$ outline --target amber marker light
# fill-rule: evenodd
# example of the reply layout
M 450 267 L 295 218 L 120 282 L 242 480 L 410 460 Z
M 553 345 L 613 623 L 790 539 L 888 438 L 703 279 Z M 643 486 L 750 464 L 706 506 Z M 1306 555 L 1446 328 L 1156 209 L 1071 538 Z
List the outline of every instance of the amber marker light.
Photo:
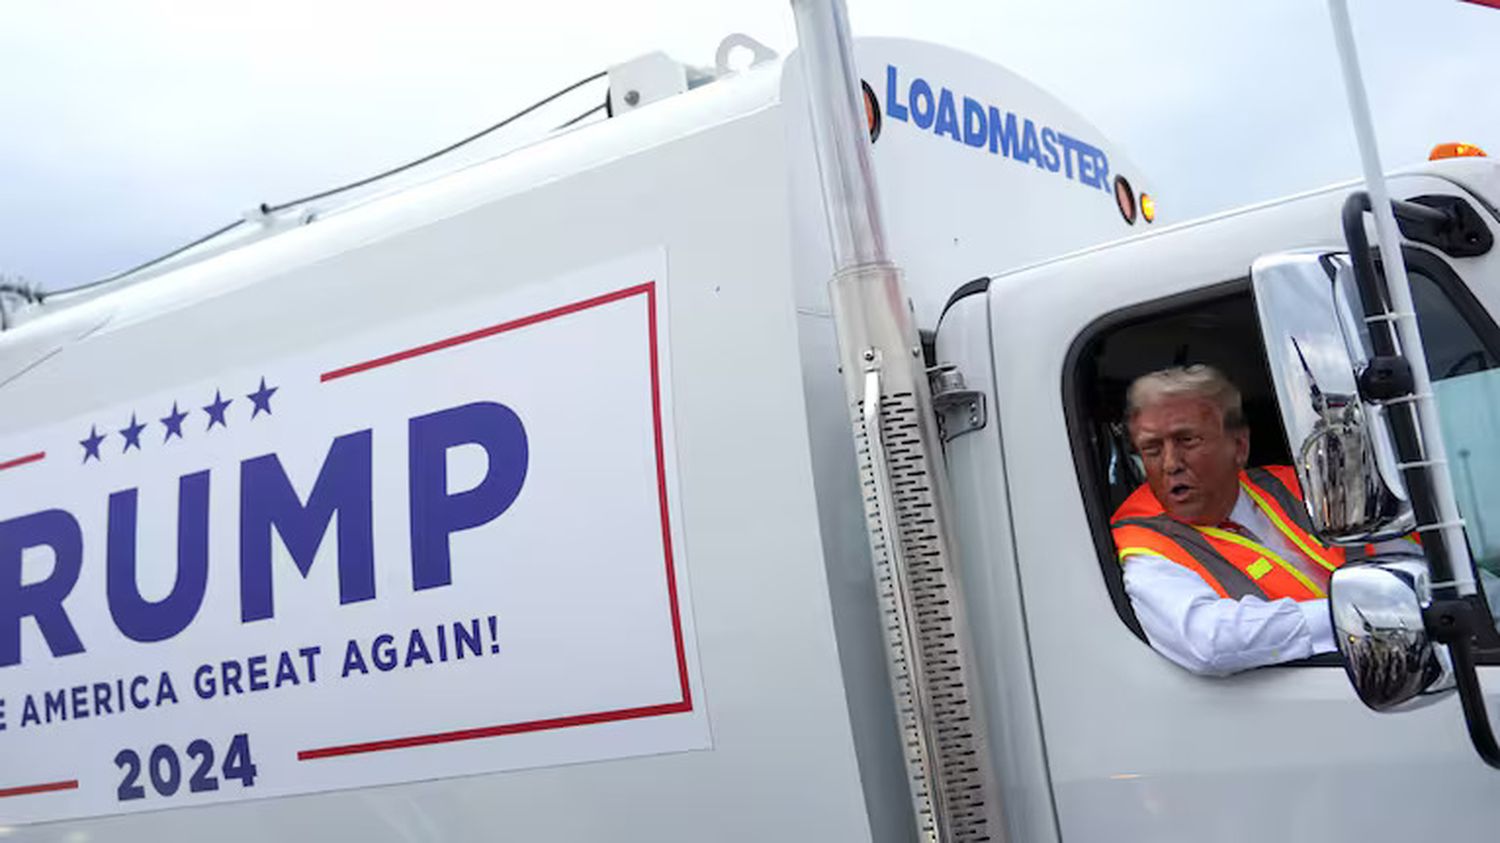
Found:
M 1141 193 L 1140 198 L 1141 213 L 1144 220 L 1148 223 L 1153 223 L 1156 213 L 1156 207 L 1153 197 L 1149 194 L 1145 193 Z
M 1479 147 L 1469 144 L 1451 142 L 1435 145 L 1429 155 L 1429 160 L 1433 161 L 1452 158 L 1467 157 L 1487 157 L 1486 153 Z
M 1127 224 L 1134 225 L 1137 214 L 1135 195 L 1130 183 L 1123 176 L 1117 176 L 1114 183 L 1114 190 L 1118 208 Z
M 865 113 L 871 143 L 877 141 L 881 131 L 881 114 L 878 100 L 872 88 L 868 83 L 861 80 Z

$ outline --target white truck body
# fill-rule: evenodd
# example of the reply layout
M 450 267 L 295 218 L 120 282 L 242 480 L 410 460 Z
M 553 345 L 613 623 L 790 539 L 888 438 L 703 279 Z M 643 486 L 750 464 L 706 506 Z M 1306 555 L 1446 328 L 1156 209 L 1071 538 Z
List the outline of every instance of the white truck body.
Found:
M 832 266 L 798 69 L 778 61 L 148 278 L 59 299 L 0 336 L 0 523 L 62 507 L 82 525 L 82 572 L 63 604 L 88 650 L 61 657 L 35 617 L 18 619 L 21 662 L 0 667 L 0 828 L 14 840 L 345 839 L 907 840 L 914 820 L 897 734 L 826 282 Z M 919 326 L 936 331 L 937 360 L 956 363 L 989 407 L 987 424 L 948 443 L 951 498 L 1004 826 L 1008 840 L 1376 839 L 1428 831 L 1482 833 L 1500 821 L 1485 795 L 1496 779 L 1472 758 L 1454 702 L 1398 717 L 1377 717 L 1358 704 L 1338 663 L 1263 669 L 1228 679 L 1193 677 L 1159 657 L 1123 623 L 1111 602 L 1067 416 L 1076 342 L 1100 319 L 1147 302 L 1243 281 L 1252 260 L 1266 252 L 1338 244 L 1342 186 L 1180 227 L 1122 219 L 1112 177 L 1151 187 L 1088 123 L 1021 80 L 973 58 L 908 41 L 861 41 L 859 63 L 883 114 L 875 151 L 894 256 L 907 271 Z M 25 697 L 123 673 L 175 671 L 316 638 L 337 652 L 342 638 L 470 616 L 475 589 L 524 589 L 504 613 L 495 677 L 447 666 L 213 700 L 191 699 L 107 717 L 24 724 Z M 305 501 L 330 446 L 365 414 L 374 430 L 375 598 L 340 604 L 343 544 L 330 526 L 310 563 L 272 541 L 277 617 L 244 622 L 235 478 L 246 460 L 278 452 Z M 475 527 L 454 530 L 452 586 L 421 591 L 410 578 L 407 420 L 453 403 L 511 401 L 534 435 L 527 504 Z M 209 580 L 202 608 L 178 640 L 127 641 L 105 601 L 106 498 L 141 483 L 142 597 L 160 600 L 173 586 L 177 476 L 213 471 Z M 649 282 L 642 321 L 547 323 L 548 341 L 465 347 L 392 385 L 307 399 L 302 423 L 251 428 L 255 374 L 284 373 L 284 407 L 339 366 L 526 319 Z M 143 773 L 144 796 L 122 802 L 120 752 L 225 741 L 238 731 L 256 742 L 257 785 L 167 794 Z M 1084 141 L 1110 168 L 999 150 L 965 118 L 964 97 L 1018 127 Z M 1393 180 L 1395 194 L 1458 193 L 1493 217 L 1500 176 L 1488 162 L 1455 162 Z M 181 453 L 142 469 L 167 440 L 124 452 L 119 428 L 188 394 L 199 400 Z M 607 613 L 659 573 L 612 575 L 591 553 L 649 554 L 666 544 L 666 591 L 643 589 L 639 607 L 671 605 L 675 648 L 642 612 Z M 479 569 L 495 547 L 545 549 L 550 531 L 573 566 L 554 575 Z M 446 688 L 532 684 L 533 708 L 492 722 Z M 299 761 L 314 726 L 345 747 L 413 734 L 484 733 Z M 1500 302 L 1500 256 L 1454 261 L 1492 319 Z M 240 416 L 220 432 L 198 408 L 233 374 Z M 599 460 L 652 453 L 640 389 L 655 376 L 656 461 L 599 468 Z M 0 573 L 19 587 L 48 581 L 57 563 L 33 552 Z M 660 505 L 657 538 L 625 529 L 633 507 Z M 627 356 L 603 338 L 650 333 L 652 357 Z M 484 460 L 445 454 L 455 478 L 487 477 Z M 934 93 L 926 128 L 912 95 L 918 78 Z M 619 487 L 570 513 L 567 492 Z M 939 132 L 944 89 L 951 93 L 957 134 Z M 978 276 L 995 276 L 946 308 L 951 293 Z M 81 437 L 111 434 L 94 464 Z M 541 430 L 572 456 L 550 459 Z M 555 616 L 525 615 L 534 602 L 557 608 Z

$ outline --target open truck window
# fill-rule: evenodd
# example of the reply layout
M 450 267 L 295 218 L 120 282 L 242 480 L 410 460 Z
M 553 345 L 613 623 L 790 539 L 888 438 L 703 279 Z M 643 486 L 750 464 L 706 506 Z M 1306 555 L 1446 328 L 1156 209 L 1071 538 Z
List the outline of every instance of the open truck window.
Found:
M 1111 514 L 1146 480 L 1139 458 L 1132 448 L 1124 421 L 1126 389 L 1137 376 L 1166 367 L 1202 363 L 1218 369 L 1240 389 L 1250 434 L 1249 465 L 1286 465 L 1290 458 L 1276 408 L 1274 390 L 1264 357 L 1248 278 L 1238 278 L 1185 295 L 1143 304 L 1111 314 L 1095 322 L 1076 340 L 1071 351 L 1064 391 L 1073 452 L 1104 579 L 1118 615 L 1139 636 L 1145 639 L 1126 595 L 1118 555 L 1110 530 Z
M 1075 340 L 1064 375 L 1063 394 L 1076 469 L 1086 505 L 1104 582 L 1122 622 L 1145 640 L 1126 593 L 1109 521 L 1119 505 L 1146 480 L 1139 457 L 1134 451 L 1124 422 L 1126 389 L 1137 376 L 1166 367 L 1203 363 L 1218 369 L 1240 389 L 1250 434 L 1249 466 L 1288 465 L 1292 460 L 1280 419 L 1247 277 L 1237 278 L 1181 296 L 1144 303 L 1100 318 Z M 1500 332 L 1445 262 L 1425 250 L 1407 249 L 1406 254 L 1419 321 L 1427 349 L 1444 432 L 1472 553 L 1478 567 L 1500 576 Z M 1500 664 L 1500 636 L 1489 636 L 1480 655 L 1483 663 Z M 1337 665 L 1337 654 L 1329 653 L 1289 664 Z

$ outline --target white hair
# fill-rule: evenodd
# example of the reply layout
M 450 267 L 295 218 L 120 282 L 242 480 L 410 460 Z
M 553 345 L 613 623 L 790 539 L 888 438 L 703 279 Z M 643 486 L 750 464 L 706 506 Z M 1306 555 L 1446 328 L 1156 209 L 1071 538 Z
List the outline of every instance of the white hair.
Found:
M 1220 371 L 1206 364 L 1193 364 L 1186 366 L 1174 366 L 1139 376 L 1129 387 L 1126 397 L 1126 422 L 1131 422 L 1140 410 L 1163 400 L 1176 397 L 1195 397 L 1210 401 L 1221 410 L 1225 430 L 1239 429 L 1246 426 L 1240 391 Z

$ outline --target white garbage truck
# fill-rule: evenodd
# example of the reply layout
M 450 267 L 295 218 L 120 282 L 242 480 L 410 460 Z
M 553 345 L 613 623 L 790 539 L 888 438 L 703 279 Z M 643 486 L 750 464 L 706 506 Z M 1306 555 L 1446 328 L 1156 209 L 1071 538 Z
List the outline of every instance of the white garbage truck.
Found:
M 401 189 L 260 211 L 226 234 L 108 283 L 9 308 L 0 356 L 0 838 L 28 841 L 289 840 L 1356 841 L 1487 835 L 1500 827 L 1500 775 L 1487 768 L 1482 683 L 1500 688 L 1500 643 L 1473 580 L 1500 562 L 1500 253 L 1500 168 L 1481 156 L 1436 160 L 1390 178 L 1424 349 L 1392 340 L 1360 184 L 1338 185 L 1192 222 L 1170 222 L 1172 202 L 1089 122 L 1023 79 L 968 54 L 896 38 L 849 42 L 822 4 L 805 4 L 799 52 L 783 59 L 740 37 L 753 60 L 702 71 L 653 55 L 609 73 L 610 117 Z M 1428 554 L 1341 569 L 1330 602 L 1342 651 L 1220 678 L 1192 675 L 1151 650 L 1125 596 L 1109 515 L 1143 479 L 1122 425 L 1123 391 L 1135 374 L 1189 361 L 1215 364 L 1244 391 L 1254 462 L 1296 465 L 1322 536 L 1348 543 L 1417 530 Z M 1414 455 L 1410 406 L 1436 400 L 1463 526 L 1433 522 L 1429 461 Z M 1415 399 L 1410 359 L 1425 355 L 1433 386 Z

